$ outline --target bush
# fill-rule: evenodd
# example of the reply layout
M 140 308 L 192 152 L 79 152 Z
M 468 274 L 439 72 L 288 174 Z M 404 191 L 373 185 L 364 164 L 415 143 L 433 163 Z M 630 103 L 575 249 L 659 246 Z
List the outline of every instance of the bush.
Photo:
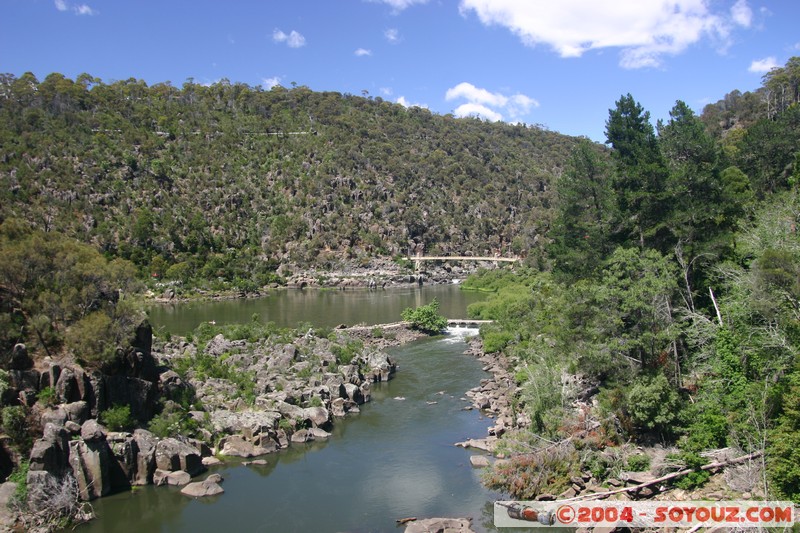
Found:
M 2 414 L 2 425 L 5 432 L 13 441 L 18 446 L 24 451 L 27 451 L 31 444 L 28 432 L 28 427 L 25 410 L 22 406 L 10 406 L 4 408 Z
M 481 337 L 483 341 L 483 345 L 485 353 L 492 353 L 502 351 L 515 337 L 515 335 L 509 331 L 492 329 L 481 330 Z
M 663 436 L 672 434 L 676 429 L 680 408 L 678 395 L 662 373 L 653 378 L 641 380 L 632 386 L 627 396 L 627 404 L 631 419 L 635 425 L 644 430 L 655 431 Z
M 344 346 L 340 345 L 334 345 L 331 347 L 331 351 L 336 358 L 337 364 L 344 365 L 349 365 L 352 361 L 363 349 L 363 343 L 356 340 L 349 340 Z
M 7 481 L 15 483 L 16 487 L 13 499 L 17 505 L 24 505 L 27 501 L 28 492 L 27 477 L 29 469 L 29 461 L 23 461 L 9 474 Z
M 428 334 L 437 334 L 442 332 L 447 326 L 447 319 L 438 313 L 439 307 L 439 302 L 434 298 L 429 304 L 417 307 L 416 309 L 408 308 L 402 311 L 401 318 L 405 321 L 410 322 L 413 329 L 419 330 Z
M 179 435 L 193 437 L 200 426 L 198 422 L 185 413 L 179 410 L 170 411 L 166 410 L 151 420 L 148 426 L 149 431 L 160 438 L 175 437 Z
M 643 454 L 637 454 L 631 456 L 627 458 L 627 468 L 632 471 L 639 472 L 649 470 L 651 462 L 650 456 Z
M 675 456 L 668 455 L 667 458 L 676 458 L 685 463 L 686 467 L 695 469 L 696 470 L 675 480 L 674 486 L 683 490 L 691 490 L 702 486 L 710 477 L 709 471 L 700 470 L 700 468 L 706 464 L 706 460 L 698 454 L 691 452 L 685 452 Z
M 100 413 L 100 420 L 107 428 L 113 431 L 122 431 L 130 429 L 134 426 L 134 421 L 131 415 L 129 406 L 114 406 Z
M 53 406 L 56 401 L 56 390 L 52 387 L 46 387 L 37 392 L 37 401 L 38 401 L 47 406 Z
M 116 347 L 113 342 L 114 337 L 112 320 L 107 313 L 97 311 L 89 314 L 71 326 L 66 333 L 66 344 L 79 360 L 86 362 L 102 363 L 110 361 L 114 355 Z

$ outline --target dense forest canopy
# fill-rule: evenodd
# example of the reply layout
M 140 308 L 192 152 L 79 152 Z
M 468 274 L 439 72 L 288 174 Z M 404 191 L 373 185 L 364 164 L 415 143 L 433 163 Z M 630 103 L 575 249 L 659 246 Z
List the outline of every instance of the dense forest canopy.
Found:
M 547 439 L 572 438 L 574 428 L 595 428 L 580 434 L 584 463 L 600 457 L 594 451 L 631 440 L 641 443 L 659 442 L 680 446 L 682 465 L 702 465 L 701 451 L 728 446 L 763 458 L 763 467 L 750 486 L 764 495 L 800 501 L 800 240 L 797 229 L 800 222 L 800 58 L 764 76 L 764 87 L 754 93 L 731 93 L 698 116 L 679 100 L 665 120 L 651 125 L 648 112 L 628 93 L 609 111 L 606 132 L 611 158 L 604 158 L 585 143 L 577 144 L 555 184 L 553 225 L 546 251 L 553 267 L 547 271 L 487 272 L 468 280 L 467 286 L 496 292 L 489 300 L 469 306 L 472 317 L 497 320 L 481 332 L 488 350 L 504 350 L 514 362 L 521 391 L 519 407 L 530 415 L 534 433 Z M 491 480 L 495 486 L 514 492 L 520 481 L 545 464 L 539 459 L 515 462 Z M 700 472 L 683 480 L 686 489 L 702 485 L 709 474 Z M 587 389 L 596 400 L 591 407 L 574 408 Z M 515 439 L 537 443 L 530 435 L 516 435 Z M 563 376 L 578 376 L 585 389 Z
M 321 266 L 378 255 L 395 256 L 424 251 L 433 253 L 520 254 L 529 250 L 548 229 L 552 183 L 577 139 L 537 128 L 436 115 L 418 107 L 407 108 L 387 101 L 297 87 L 266 90 L 225 80 L 206 86 L 188 80 L 179 88 L 165 82 L 150 86 L 135 79 L 106 83 L 85 74 L 72 80 L 54 72 L 41 81 L 29 74 L 0 76 L 0 175 L 5 185 L 0 193 L 0 220 L 11 217 L 24 219 L 43 231 L 56 230 L 92 244 L 111 257 L 130 259 L 143 275 L 176 280 L 216 279 L 242 287 L 259 286 L 273 280 L 278 265 Z

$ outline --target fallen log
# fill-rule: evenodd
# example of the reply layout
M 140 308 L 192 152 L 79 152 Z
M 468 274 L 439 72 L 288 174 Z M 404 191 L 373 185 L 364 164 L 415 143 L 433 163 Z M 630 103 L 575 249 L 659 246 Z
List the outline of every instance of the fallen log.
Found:
M 635 492 L 641 489 L 660 483 L 681 477 L 697 470 L 693 468 L 688 468 L 633 486 L 599 493 L 583 494 L 564 500 L 565 501 L 578 501 L 590 498 L 604 498 L 616 494 L 627 492 Z M 745 462 L 756 458 L 762 455 L 764 451 L 759 451 L 726 461 L 714 462 L 703 466 L 698 470 L 711 470 Z
M 417 517 L 407 517 L 409 518 L 405 518 L 397 519 L 396 522 L 397 524 L 402 525 L 417 520 Z

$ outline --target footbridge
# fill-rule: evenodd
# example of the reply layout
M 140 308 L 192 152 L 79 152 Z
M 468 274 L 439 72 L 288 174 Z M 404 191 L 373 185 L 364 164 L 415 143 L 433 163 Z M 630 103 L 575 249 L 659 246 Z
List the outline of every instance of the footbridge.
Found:
M 447 321 L 448 327 L 473 328 L 480 328 L 480 326 L 493 323 L 493 320 L 485 320 L 463 319 L 448 319 Z

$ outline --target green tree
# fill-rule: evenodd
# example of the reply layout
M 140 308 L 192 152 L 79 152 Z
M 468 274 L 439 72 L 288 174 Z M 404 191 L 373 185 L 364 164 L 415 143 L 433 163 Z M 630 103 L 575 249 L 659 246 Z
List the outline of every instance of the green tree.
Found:
M 557 193 L 553 226 L 551 233 L 553 242 L 549 249 L 555 260 L 557 269 L 578 278 L 588 275 L 598 266 L 608 252 L 611 234 L 611 222 L 614 217 L 614 205 L 610 171 L 607 159 L 597 146 L 584 139 L 573 149 L 564 171 L 555 183 Z
M 403 320 L 411 323 L 412 328 L 422 331 L 429 334 L 437 334 L 442 332 L 447 326 L 447 319 L 438 313 L 440 303 L 434 298 L 429 304 L 420 306 L 414 309 L 408 308 L 402 311 L 401 316 Z
M 677 360 L 673 357 L 677 349 L 676 342 L 680 334 L 672 309 L 672 300 L 677 289 L 675 264 L 655 250 L 642 251 L 634 248 L 619 248 L 612 253 L 605 267 L 596 302 L 608 321 L 607 340 L 613 351 L 630 360 L 637 362 L 643 370 L 663 367 L 671 359 L 674 370 L 679 370 Z
M 781 413 L 777 420 L 776 426 L 770 431 L 767 463 L 769 477 L 773 488 L 779 497 L 789 498 L 796 503 L 800 503 L 800 367 L 787 377 L 788 389 L 783 397 Z
M 609 110 L 609 117 L 606 123 L 606 141 L 612 148 L 612 158 L 615 164 L 615 176 L 614 185 L 623 232 L 620 236 L 624 239 L 633 238 L 642 249 L 647 245 L 664 245 L 665 221 L 668 215 L 669 205 L 665 200 L 667 171 L 665 163 L 660 151 L 654 129 L 649 120 L 650 115 L 628 94 L 618 100 L 614 109 Z

